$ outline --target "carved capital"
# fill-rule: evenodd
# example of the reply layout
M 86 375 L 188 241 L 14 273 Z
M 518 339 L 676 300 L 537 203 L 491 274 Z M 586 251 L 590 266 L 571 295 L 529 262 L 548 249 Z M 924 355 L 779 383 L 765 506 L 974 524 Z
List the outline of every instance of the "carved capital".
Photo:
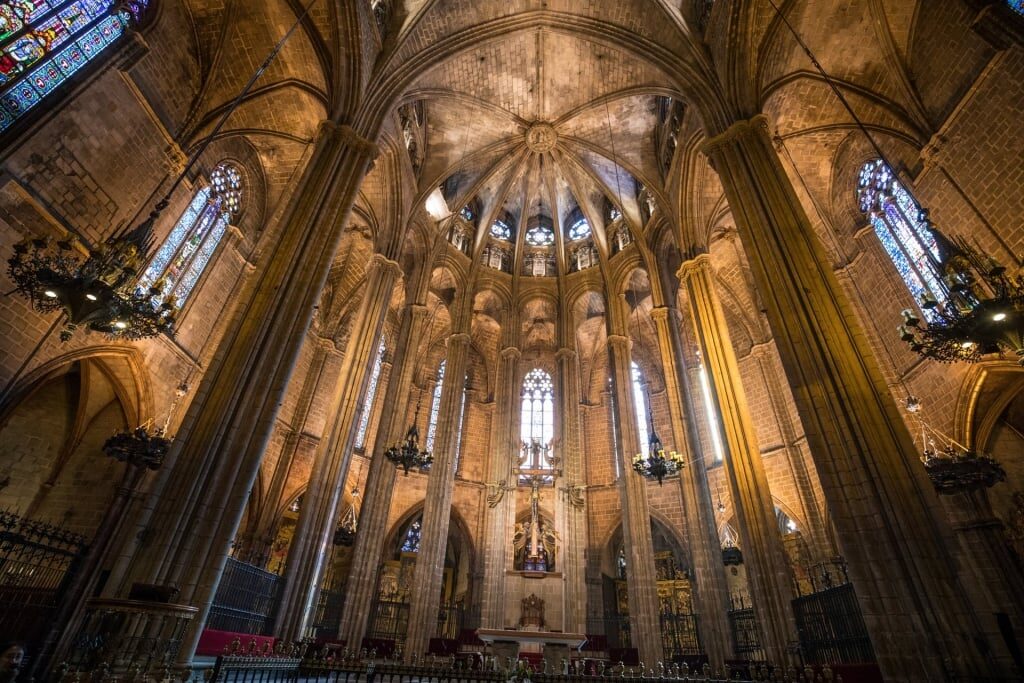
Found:
M 375 253 L 371 259 L 371 267 L 379 270 L 381 275 L 390 274 L 396 279 L 402 276 L 402 270 L 398 262 L 394 261 L 379 253 Z
M 570 361 L 575 360 L 577 354 L 575 350 L 567 347 L 562 347 L 556 352 L 555 356 L 556 360 L 561 360 L 565 359 Z
M 629 337 L 622 335 L 608 335 L 607 342 L 610 348 L 617 349 L 628 352 L 633 341 Z
M 710 159 L 721 147 L 734 143 L 739 137 L 763 130 L 767 133 L 768 127 L 768 118 L 763 114 L 759 114 L 750 119 L 738 121 L 734 123 L 723 132 L 705 141 L 700 147 L 700 151 Z
M 941 165 L 943 153 L 945 151 L 948 140 L 943 134 L 936 133 L 922 149 L 920 155 L 923 161 L 926 166 Z
M 677 277 L 680 281 L 684 281 L 694 275 L 700 273 L 711 271 L 713 268 L 710 255 L 706 253 L 702 253 L 696 257 L 683 262 L 680 266 L 676 273 Z
M 518 348 L 514 347 L 506 347 L 501 350 L 500 354 L 503 360 L 518 360 L 521 356 L 521 352 Z
M 449 348 L 450 348 L 456 345 L 469 345 L 471 341 L 470 335 L 466 333 L 457 333 L 449 336 L 446 342 Z
M 671 309 L 667 306 L 662 305 L 662 306 L 653 307 L 649 313 L 650 317 L 656 322 L 664 322 L 668 320 Z
M 407 305 L 407 309 L 412 320 L 415 323 L 425 320 L 428 310 L 427 306 L 423 304 L 413 303 Z
M 349 125 L 340 124 L 332 120 L 325 120 L 320 122 L 317 132 L 317 138 L 328 137 L 335 138 L 339 144 L 351 147 L 373 160 L 379 156 L 380 148 L 376 143 L 362 136 Z

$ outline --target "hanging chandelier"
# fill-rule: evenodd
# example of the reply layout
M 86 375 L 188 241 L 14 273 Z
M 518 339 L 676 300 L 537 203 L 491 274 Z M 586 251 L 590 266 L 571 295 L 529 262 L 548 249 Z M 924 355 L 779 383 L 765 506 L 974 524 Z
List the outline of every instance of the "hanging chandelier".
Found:
M 921 430 L 922 462 L 938 494 L 949 495 L 988 488 L 1006 479 L 1006 472 L 999 462 L 986 454 L 980 453 L 968 448 L 929 425 L 921 416 L 921 402 L 915 397 L 911 396 L 906 399 L 906 409 L 915 417 Z
M 161 467 L 174 438 L 166 436 L 171 418 L 178 404 L 188 391 L 188 385 L 183 383 L 177 387 L 175 399 L 168 409 L 168 413 L 163 425 L 150 433 L 151 421 L 132 430 L 119 432 L 107 439 L 102 448 L 107 455 L 132 467 L 143 469 L 157 470 Z
M 898 327 L 900 337 L 911 349 L 925 358 L 946 362 L 959 361 L 977 362 L 990 353 L 1013 352 L 1024 366 L 1024 269 L 1011 272 L 978 247 L 970 245 L 963 239 L 947 237 L 929 221 L 927 210 L 917 207 L 917 218 L 935 239 L 937 254 L 928 249 L 927 258 L 942 277 L 936 284 L 937 292 L 946 298 L 941 303 L 927 290 L 921 297 L 924 321 L 909 309 L 903 311 L 904 323 Z M 776 15 L 786 27 L 873 149 L 891 175 L 894 168 L 872 134 L 861 120 L 834 79 L 826 71 L 774 0 L 769 1 Z M 883 197 L 891 191 L 888 187 L 877 187 Z
M 424 472 L 428 471 L 433 461 L 433 456 L 429 451 L 419 449 L 419 438 L 418 429 L 414 421 L 407 432 L 404 440 L 392 446 L 386 450 L 384 455 L 398 467 L 402 468 L 405 476 L 408 476 L 410 470 L 414 469 Z
M 356 537 L 358 523 L 356 509 L 356 503 L 360 494 L 358 487 L 354 486 L 351 491 L 352 501 L 342 518 L 340 523 L 334 534 L 333 543 L 336 546 L 350 547 L 354 544 Z
M 649 441 L 647 454 L 641 453 L 636 454 L 632 461 L 632 466 L 635 472 L 646 478 L 656 480 L 660 486 L 665 477 L 678 473 L 685 465 L 685 457 L 676 451 L 666 452 L 664 447 L 654 430 L 653 420 L 651 420 Z
M 946 294 L 945 302 L 940 302 L 928 294 L 923 295 L 921 303 L 926 315 L 923 321 L 910 309 L 903 310 L 904 324 L 899 326 L 900 337 L 912 350 L 925 357 L 944 362 L 961 361 L 978 362 L 987 354 L 1008 352 L 1016 356 L 1020 364 L 1024 365 L 1024 270 L 1012 273 L 986 253 L 962 239 L 946 237 L 928 222 L 926 212 L 922 211 L 921 220 L 935 236 L 940 255 L 936 265 L 943 277 L 940 285 Z
M 269 66 L 317 1 L 311 0 L 286 34 L 282 37 L 221 116 L 209 134 L 201 140 L 180 173 L 146 219 L 133 229 L 125 229 L 94 248 L 86 248 L 71 235 L 55 241 L 47 238 L 30 238 L 15 244 L 13 254 L 8 260 L 8 272 L 15 285 L 14 291 L 27 298 L 35 310 L 41 313 L 62 312 L 67 322 L 60 333 L 61 340 L 67 342 L 81 325 L 116 339 L 136 340 L 173 332 L 175 319 L 178 312 L 174 295 L 164 293 L 165 282 L 141 283 L 140 278 L 151 257 L 154 224 L 161 213 L 169 204 L 174 193 L 221 130 L 225 123 Z

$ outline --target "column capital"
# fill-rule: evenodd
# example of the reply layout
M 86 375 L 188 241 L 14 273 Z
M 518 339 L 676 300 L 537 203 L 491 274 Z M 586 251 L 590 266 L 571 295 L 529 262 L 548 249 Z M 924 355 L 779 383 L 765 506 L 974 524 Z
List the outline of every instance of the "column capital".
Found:
M 676 274 L 677 278 L 681 281 L 685 281 L 695 274 L 709 272 L 713 270 L 710 254 L 705 252 L 693 258 L 683 262 L 679 267 Z
M 664 322 L 668 320 L 672 309 L 668 306 L 662 304 L 661 306 L 652 307 L 652 308 L 649 312 L 650 317 L 656 322 Z
M 331 137 L 342 144 L 356 149 L 372 159 L 376 159 L 380 152 L 379 146 L 374 142 L 362 136 L 351 126 L 327 119 L 320 122 L 317 132 L 317 137 Z
M 446 342 L 449 347 L 456 345 L 469 345 L 471 341 L 470 335 L 466 333 L 457 333 L 449 336 Z
M 408 303 L 406 307 L 413 321 L 417 322 L 425 318 L 428 311 L 426 304 L 412 303 Z
M 733 143 L 740 136 L 761 130 L 768 131 L 768 117 L 764 114 L 759 114 L 751 118 L 735 122 L 724 131 L 706 140 L 700 147 L 700 151 L 710 158 L 722 146 Z
M 575 359 L 577 355 L 575 350 L 567 347 L 562 347 L 556 352 L 555 356 L 556 360 L 561 360 L 566 359 L 571 361 Z
M 399 263 L 386 257 L 382 254 L 375 252 L 371 258 L 371 267 L 380 270 L 381 275 L 388 274 L 392 275 L 396 279 L 402 276 L 402 270 Z
M 607 342 L 610 348 L 623 350 L 628 352 L 633 341 L 628 337 L 624 335 L 613 334 L 607 336 Z
M 520 349 L 510 346 L 502 349 L 500 353 L 501 357 L 505 360 L 518 360 L 522 356 Z

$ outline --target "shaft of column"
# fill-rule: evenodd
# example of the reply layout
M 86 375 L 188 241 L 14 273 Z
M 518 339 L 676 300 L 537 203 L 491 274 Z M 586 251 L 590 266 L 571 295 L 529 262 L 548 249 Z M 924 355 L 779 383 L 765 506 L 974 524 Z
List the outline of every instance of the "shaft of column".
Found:
M 517 449 L 516 428 L 516 380 L 518 376 L 518 363 L 522 353 L 515 346 L 502 349 L 497 384 L 497 404 L 495 412 L 498 423 L 493 433 L 487 485 L 487 508 L 485 512 L 484 584 L 481 596 L 481 620 L 485 627 L 501 629 L 505 627 L 505 572 L 510 567 L 511 547 L 509 531 L 512 527 L 515 510 L 515 481 L 512 468 Z
M 459 425 L 456 417 L 459 413 L 464 385 L 470 337 L 467 333 L 457 333 L 449 336 L 446 356 L 445 379 L 442 389 L 439 410 L 439 418 L 435 440 L 435 453 L 428 480 L 424 509 L 419 553 L 417 557 L 411 594 L 408 631 L 405 647 L 406 661 L 424 655 L 429 638 L 433 636 L 436 629 L 440 601 L 454 481 L 455 453 Z
M 384 457 L 384 450 L 403 437 L 407 428 L 406 420 L 413 374 L 418 358 L 418 343 L 422 335 L 427 309 L 424 305 L 412 304 L 406 307 L 393 356 L 393 371 L 386 389 L 378 431 L 369 468 L 350 569 L 345 590 L 345 599 L 339 633 L 350 649 L 359 649 L 366 633 L 370 612 L 377 589 L 378 570 L 383 560 L 382 555 L 397 470 L 393 463 Z
M 651 316 L 655 323 L 665 380 L 674 443 L 686 450 L 687 464 L 680 474 L 679 485 L 694 571 L 695 587 L 693 601 L 699 619 L 701 644 L 713 668 L 723 664 L 732 652 L 728 619 L 729 596 L 715 516 L 714 505 L 707 477 L 706 463 L 696 425 L 696 417 L 693 410 L 694 400 L 688 379 L 677 315 L 674 309 L 665 306 L 652 309 Z
M 771 662 L 783 666 L 787 661 L 787 645 L 796 633 L 790 602 L 792 598 L 792 579 L 778 526 L 773 503 L 739 369 L 724 313 L 717 295 L 709 256 L 704 254 L 680 266 L 680 279 L 685 283 L 695 330 L 708 374 L 711 391 L 719 410 L 726 451 L 723 460 L 735 512 L 756 615 L 762 638 L 761 644 Z
M 945 680 L 995 674 L 980 650 L 977 621 L 958 583 L 949 527 L 941 518 L 936 495 L 919 462 L 913 442 L 875 360 L 862 329 L 836 279 L 821 244 L 772 147 L 765 116 L 739 122 L 707 143 L 704 150 L 721 179 L 780 353 L 845 558 L 882 671 L 887 680 Z
M 614 390 L 617 394 L 614 404 L 620 442 L 619 453 L 621 475 L 618 482 L 623 518 L 624 545 L 627 558 L 627 591 L 628 595 L 631 643 L 638 650 L 640 658 L 645 664 L 652 667 L 664 657 L 660 629 L 656 571 L 646 481 L 632 470 L 631 455 L 641 452 L 633 394 L 629 337 L 614 334 L 608 336 Z
M 200 608 L 182 642 L 178 657 L 184 664 L 190 660 L 225 565 L 294 366 L 359 187 L 378 148 L 347 126 L 325 121 L 321 126 L 305 171 L 275 230 L 279 235 L 247 294 L 247 306 L 240 306 L 233 327 L 219 347 L 189 409 L 178 449 L 158 489 L 147 541 L 136 553 L 125 587 L 133 582 L 174 584 L 180 589 L 179 600 Z
M 556 483 L 557 508 L 562 527 L 561 570 L 564 576 L 564 627 L 565 632 L 586 633 L 587 602 L 585 552 L 588 542 L 585 502 L 585 482 L 580 441 L 580 394 L 577 355 L 574 348 L 563 347 L 555 354 L 558 365 L 558 399 L 560 404 L 561 452 L 562 475 Z M 575 347 L 575 334 L 565 336 Z
M 307 623 L 319 589 L 324 566 L 331 556 L 331 541 L 336 526 L 358 424 L 358 420 L 394 286 L 401 275 L 400 265 L 376 253 L 367 269 L 365 289 L 354 320 L 328 412 L 334 418 L 328 438 L 321 440 L 296 528 L 289 550 L 283 586 L 280 590 L 275 632 L 288 641 L 304 637 Z

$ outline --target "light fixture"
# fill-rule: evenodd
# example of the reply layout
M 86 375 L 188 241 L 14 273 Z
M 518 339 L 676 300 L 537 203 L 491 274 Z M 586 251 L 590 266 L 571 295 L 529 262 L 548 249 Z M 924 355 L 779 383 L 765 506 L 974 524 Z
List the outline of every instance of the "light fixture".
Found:
M 401 467 L 406 477 L 412 468 L 424 472 L 429 470 L 433 460 L 432 453 L 419 448 L 419 436 L 416 421 L 419 411 L 420 401 L 418 400 L 414 419 L 405 436 L 404 440 L 388 448 L 384 454 L 397 467 Z
M 918 220 L 936 238 L 937 256 L 929 250 L 926 255 L 942 278 L 934 284 L 944 298 L 940 303 L 933 294 L 927 292 L 920 297 L 926 320 L 921 320 L 912 310 L 903 311 L 904 323 L 898 327 L 901 339 L 922 357 L 946 362 L 959 361 L 977 362 L 990 353 L 1011 352 L 1024 366 L 1024 269 L 1011 272 L 979 247 L 959 238 L 946 236 L 930 223 L 927 210 L 919 209 Z M 776 15 L 795 39 L 890 173 L 893 167 L 871 133 L 858 116 L 835 81 L 825 70 L 774 0 L 769 1 Z
M 351 493 L 352 501 L 343 516 L 333 538 L 333 542 L 335 546 L 351 547 L 354 543 L 356 538 L 358 521 L 356 507 L 360 492 L 357 486 L 353 486 Z M 357 482 L 359 478 L 358 473 L 356 478 Z
M 993 458 L 970 449 L 931 426 L 923 418 L 921 412 L 921 403 L 915 396 L 908 396 L 904 403 L 907 411 L 913 415 L 919 425 L 922 453 L 921 458 L 929 477 L 939 494 L 949 495 L 987 488 L 1006 479 L 1005 469 Z
M 14 253 L 8 260 L 8 273 L 15 285 L 14 291 L 28 299 L 35 310 L 43 314 L 61 311 L 67 322 L 59 335 L 62 341 L 68 341 L 80 326 L 121 339 L 142 339 L 173 331 L 177 310 L 175 296 L 164 293 L 164 282 L 158 281 L 146 286 L 140 285 L 139 280 L 151 255 L 154 222 L 168 205 L 173 194 L 218 134 L 226 121 L 243 100 L 317 1 L 312 0 L 249 80 L 210 132 L 198 145 L 181 172 L 147 217 L 133 229 L 125 228 L 97 246 L 84 245 L 70 235 L 57 240 L 35 237 L 14 244 Z
M 171 418 L 178 404 L 188 391 L 188 385 L 183 383 L 176 388 L 176 396 L 169 408 L 164 424 L 150 433 L 151 421 L 139 426 L 133 430 L 119 432 L 107 439 L 102 448 L 107 455 L 132 467 L 156 470 L 160 468 L 174 438 L 166 436 Z

